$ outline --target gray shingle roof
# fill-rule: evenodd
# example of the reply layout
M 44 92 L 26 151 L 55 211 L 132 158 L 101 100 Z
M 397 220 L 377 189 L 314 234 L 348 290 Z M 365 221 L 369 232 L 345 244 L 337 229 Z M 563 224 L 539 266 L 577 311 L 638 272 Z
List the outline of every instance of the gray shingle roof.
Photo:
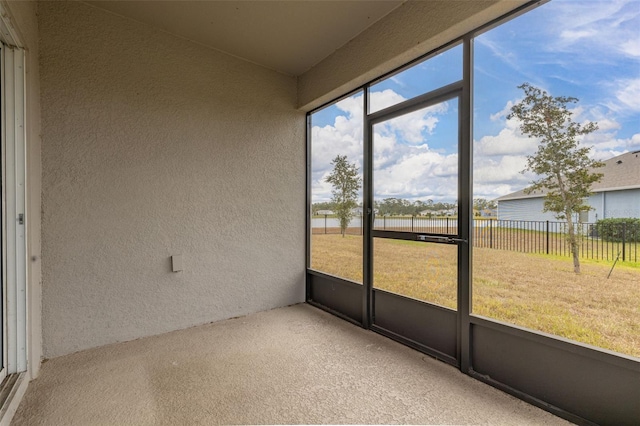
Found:
M 592 192 L 598 192 L 627 189 L 636 188 L 640 188 L 640 150 L 623 154 L 604 161 L 605 166 L 597 170 L 603 174 L 602 181 L 592 184 Z M 543 190 L 537 190 L 527 195 L 523 189 L 503 196 L 496 199 L 499 201 L 527 198 L 534 198 L 544 196 L 547 192 Z

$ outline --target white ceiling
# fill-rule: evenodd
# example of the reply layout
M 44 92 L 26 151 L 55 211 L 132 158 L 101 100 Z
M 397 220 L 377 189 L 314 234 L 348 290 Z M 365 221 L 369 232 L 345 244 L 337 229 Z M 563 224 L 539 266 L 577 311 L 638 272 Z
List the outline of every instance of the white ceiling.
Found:
M 271 1 L 267 0 L 239 1 L 122 1 L 106 0 L 85 2 L 92 5 L 155 27 L 204 45 L 290 75 L 300 75 L 355 37 L 367 28 L 402 4 L 406 0 L 359 0 L 339 1 L 321 0 Z

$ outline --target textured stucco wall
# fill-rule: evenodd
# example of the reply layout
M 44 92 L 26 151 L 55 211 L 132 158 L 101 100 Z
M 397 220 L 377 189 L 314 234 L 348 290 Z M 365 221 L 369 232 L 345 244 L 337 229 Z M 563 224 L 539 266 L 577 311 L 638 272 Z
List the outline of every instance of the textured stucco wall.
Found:
M 43 137 L 42 156 L 43 178 L 43 336 L 45 357 L 52 357 L 100 345 L 141 337 L 302 301 L 304 297 L 304 210 L 305 196 L 304 115 L 296 109 L 296 80 L 77 2 L 43 2 L 39 4 Z M 169 256 L 176 254 L 184 255 L 184 272 L 171 273 Z
M 27 172 L 26 202 L 27 248 L 27 356 L 28 370 L 32 379 L 38 375 L 40 368 L 40 360 L 42 355 L 41 302 L 41 162 L 40 79 L 38 61 L 39 46 L 38 41 L 37 4 L 33 1 L 24 1 L 20 2 L 2 2 L 8 12 L 12 23 L 17 32 L 20 44 L 25 49 L 26 97 L 26 122 Z
M 410 0 L 405 3 L 298 78 L 298 106 L 307 111 L 346 93 L 410 61 L 439 47 L 524 4 L 528 0 L 442 0 L 432 1 Z

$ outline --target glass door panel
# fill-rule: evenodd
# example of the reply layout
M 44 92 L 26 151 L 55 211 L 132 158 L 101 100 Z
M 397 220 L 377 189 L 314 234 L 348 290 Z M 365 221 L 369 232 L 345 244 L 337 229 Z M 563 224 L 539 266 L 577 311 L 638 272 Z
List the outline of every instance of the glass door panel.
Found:
M 373 250 L 374 256 L 374 288 L 402 295 L 414 299 L 442 306 L 455 310 L 457 303 L 457 246 L 450 244 L 439 244 L 382 238 L 374 238 Z
M 457 309 L 458 263 L 458 150 L 459 124 L 458 97 L 453 97 L 447 100 L 372 125 L 373 153 L 373 202 L 374 206 L 373 237 L 373 288 L 452 309 Z

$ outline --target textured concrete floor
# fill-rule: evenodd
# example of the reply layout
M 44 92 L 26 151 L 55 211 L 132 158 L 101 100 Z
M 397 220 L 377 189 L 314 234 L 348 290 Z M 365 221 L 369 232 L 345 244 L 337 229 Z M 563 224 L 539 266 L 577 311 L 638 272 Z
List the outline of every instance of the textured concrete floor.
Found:
M 48 425 L 251 424 L 325 423 L 342 424 L 380 424 L 399 423 L 422 424 L 501 424 L 516 425 L 539 424 L 568 424 L 561 419 L 461 374 L 458 370 L 374 333 L 362 329 L 307 305 L 297 305 L 162 335 L 85 351 L 51 360 L 45 363 L 40 377 L 32 382 L 13 420 L 14 425 L 44 424 Z

